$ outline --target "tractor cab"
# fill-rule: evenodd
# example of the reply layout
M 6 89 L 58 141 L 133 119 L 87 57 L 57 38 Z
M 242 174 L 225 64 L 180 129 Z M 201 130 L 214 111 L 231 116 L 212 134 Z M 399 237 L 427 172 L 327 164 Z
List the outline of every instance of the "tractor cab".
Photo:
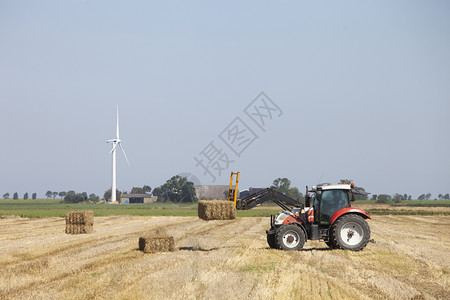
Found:
M 322 185 L 313 186 L 311 190 L 308 190 L 305 201 L 306 203 L 306 207 L 312 207 L 314 211 L 314 220 L 312 223 L 320 225 L 329 225 L 333 214 L 341 209 L 351 207 L 350 201 L 354 201 L 354 197 L 352 192 L 352 188 L 350 184 L 340 184 L 336 185 L 326 184 L 320 184 Z

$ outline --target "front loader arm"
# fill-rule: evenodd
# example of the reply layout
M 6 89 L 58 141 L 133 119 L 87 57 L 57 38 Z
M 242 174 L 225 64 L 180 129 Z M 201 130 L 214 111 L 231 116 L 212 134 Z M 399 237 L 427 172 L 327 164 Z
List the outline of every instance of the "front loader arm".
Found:
M 280 192 L 274 187 L 270 187 L 251 195 L 237 201 L 237 206 L 235 207 L 239 210 L 245 210 L 253 208 L 263 203 L 271 200 L 285 210 L 291 211 L 291 207 L 299 207 L 303 208 L 304 205 L 298 201 L 288 196 L 287 196 Z

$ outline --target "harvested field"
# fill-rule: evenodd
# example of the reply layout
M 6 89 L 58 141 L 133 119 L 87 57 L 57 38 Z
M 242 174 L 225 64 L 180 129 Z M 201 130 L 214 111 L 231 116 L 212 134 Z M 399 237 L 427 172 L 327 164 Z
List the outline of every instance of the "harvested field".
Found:
M 0 219 L 0 268 L 0 299 L 205 299 L 300 299 L 448 299 L 450 292 L 450 216 L 376 216 L 369 222 L 376 244 L 371 243 L 361 252 L 329 250 L 324 243 L 307 241 L 304 251 L 284 251 L 268 249 L 265 233 L 270 218 L 255 217 L 204 222 L 196 217 L 112 217 L 96 217 L 96 230 L 90 235 L 68 235 L 64 233 L 65 218 L 27 219 L 11 217 Z M 138 238 L 159 227 L 166 227 L 168 235 L 175 237 L 176 252 L 142 253 L 137 246 Z
M 236 210 L 234 206 L 234 202 L 229 201 L 225 200 L 200 200 L 198 203 L 198 218 L 205 220 L 230 220 L 236 218 Z

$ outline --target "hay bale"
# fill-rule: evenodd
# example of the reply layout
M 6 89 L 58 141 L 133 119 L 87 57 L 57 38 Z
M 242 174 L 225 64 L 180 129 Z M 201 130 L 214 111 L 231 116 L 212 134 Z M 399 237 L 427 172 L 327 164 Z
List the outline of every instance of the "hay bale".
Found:
M 70 234 L 88 234 L 93 232 L 93 225 L 75 224 L 66 224 L 66 228 L 65 233 Z
M 70 234 L 88 234 L 93 232 L 93 225 L 79 224 L 66 224 L 66 226 L 65 233 Z
M 73 224 L 85 224 L 89 225 L 93 224 L 94 218 L 94 216 L 93 211 L 73 211 L 71 212 L 67 212 L 66 215 L 66 223 Z
M 85 234 L 92 233 L 93 231 L 94 216 L 93 211 L 75 211 L 71 212 L 66 212 L 66 226 L 65 233 L 70 234 Z
M 228 220 L 236 218 L 236 210 L 234 206 L 234 202 L 226 200 L 202 200 L 198 202 L 198 218 L 205 220 Z
M 139 250 L 145 253 L 166 252 L 171 252 L 175 251 L 175 244 L 173 236 L 168 236 L 165 229 L 159 227 L 158 229 L 139 238 Z

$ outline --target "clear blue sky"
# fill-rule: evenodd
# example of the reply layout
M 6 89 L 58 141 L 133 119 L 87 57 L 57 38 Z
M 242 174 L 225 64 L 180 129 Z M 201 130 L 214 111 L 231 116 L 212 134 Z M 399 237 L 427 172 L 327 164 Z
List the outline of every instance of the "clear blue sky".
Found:
M 177 173 L 190 172 L 204 184 L 212 184 L 212 179 L 194 161 L 211 141 L 234 161 L 213 183 L 227 185 L 230 170 L 241 171 L 240 188 L 269 186 L 276 177 L 286 177 L 302 190 L 307 185 L 349 178 L 373 193 L 406 193 L 414 196 L 431 191 L 433 198 L 450 190 L 450 3 L 446 1 L 307 1 L 227 1 L 220 4 L 211 1 L 4 1 L 0 2 L 0 193 L 37 193 L 42 198 L 47 190 L 87 192 L 101 194 L 111 186 L 111 158 L 106 140 L 115 136 L 115 104 L 120 108 L 121 137 L 132 166 L 118 153 L 118 188 L 123 191 L 146 184 L 155 188 Z M 238 156 L 218 137 L 237 116 L 259 137 Z M 243 111 L 263 90 L 283 112 L 272 117 L 263 131 Z

